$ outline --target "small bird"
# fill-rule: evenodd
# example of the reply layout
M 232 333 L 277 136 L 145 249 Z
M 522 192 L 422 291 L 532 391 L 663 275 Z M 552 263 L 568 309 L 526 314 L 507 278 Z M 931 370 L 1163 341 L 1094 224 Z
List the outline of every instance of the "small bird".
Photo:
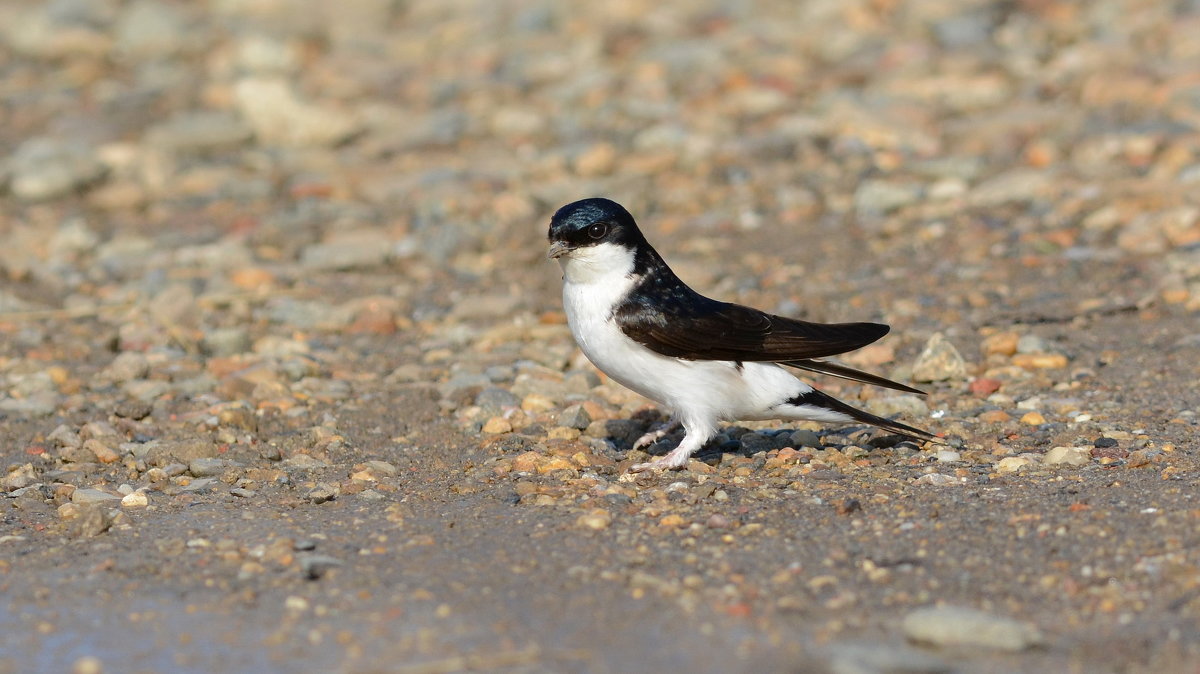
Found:
M 861 422 L 914 438 L 937 441 L 931 433 L 854 408 L 811 387 L 782 366 L 802 369 L 912 393 L 924 392 L 876 375 L 817 359 L 851 351 L 876 341 L 889 332 L 889 325 L 870 323 L 819 324 L 788 318 L 702 296 L 679 279 L 645 238 L 628 211 L 617 203 L 600 197 L 568 203 L 553 214 L 548 231 L 550 259 L 557 259 L 563 270 L 563 305 L 574 339 L 591 362 L 612 379 L 667 408 L 672 416 L 667 426 L 645 434 L 633 445 L 635 449 L 650 445 L 682 425 L 686 434 L 677 447 L 665 455 L 631 467 L 634 472 L 680 468 L 717 433 L 720 421 L 781 419 L 841 423 Z

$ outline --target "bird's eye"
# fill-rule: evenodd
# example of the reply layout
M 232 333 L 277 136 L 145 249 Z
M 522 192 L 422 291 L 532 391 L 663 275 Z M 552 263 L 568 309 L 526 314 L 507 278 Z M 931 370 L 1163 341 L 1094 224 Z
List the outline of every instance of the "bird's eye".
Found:
M 608 225 L 604 223 L 598 223 L 590 226 L 587 231 L 588 236 L 593 240 L 598 240 L 604 237 L 608 231 Z

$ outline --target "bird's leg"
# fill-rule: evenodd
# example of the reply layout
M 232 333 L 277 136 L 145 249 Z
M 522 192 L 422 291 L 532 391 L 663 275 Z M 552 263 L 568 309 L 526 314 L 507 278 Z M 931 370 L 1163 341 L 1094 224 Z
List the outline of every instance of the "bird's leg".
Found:
M 640 472 L 648 470 L 664 470 L 681 468 L 686 465 L 691 455 L 703 447 L 709 438 L 713 435 L 714 431 L 689 428 L 684 438 L 677 447 L 667 454 L 645 463 L 635 464 L 629 469 L 633 472 Z
M 672 415 L 667 423 L 661 426 L 656 430 L 649 431 L 638 438 L 633 445 L 633 449 L 640 449 L 651 445 L 658 440 L 675 431 L 681 426 L 681 422 L 678 417 Z

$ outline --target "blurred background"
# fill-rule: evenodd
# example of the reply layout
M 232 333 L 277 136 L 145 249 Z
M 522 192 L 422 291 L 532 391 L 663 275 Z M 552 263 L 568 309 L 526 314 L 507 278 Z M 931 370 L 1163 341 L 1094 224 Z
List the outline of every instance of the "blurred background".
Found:
M 815 671 L 812 647 L 829 645 L 830 671 L 967 671 L 1179 671 L 1196 660 L 1200 549 L 1195 545 L 1197 314 L 1200 309 L 1200 0 L 826 0 L 565 2 L 545 0 L 0 0 L 0 438 L 0 671 L 301 671 L 463 671 Z M 559 268 L 545 259 L 548 218 L 563 203 L 601 194 L 625 204 L 680 277 L 702 293 L 812 320 L 879 320 L 894 326 L 889 338 L 847 357 L 850 364 L 930 389 L 924 399 L 827 380 L 820 386 L 861 406 L 964 441 L 923 451 L 861 430 L 771 424 L 727 428 L 703 461 L 670 476 L 624 476 L 632 441 L 660 417 L 642 398 L 598 376 L 577 350 L 561 314 Z M 1011 642 L 948 651 L 947 662 L 910 649 L 900 618 L 933 603 L 956 603 L 1040 624 L 1050 646 L 1005 656 L 1042 642 L 1018 624 Z M 953 610 L 940 621 L 952 644 L 964 623 Z
M 933 266 L 1048 255 L 1075 262 L 1163 254 L 1197 244 L 1200 173 L 1200 5 L 1191 0 L 1064 1 L 816 0 L 805 2 L 619 2 L 218 0 L 191 2 L 92 0 L 0 3 L 0 264 L 11 282 L 0 303 L 7 309 L 76 306 L 132 299 L 191 267 L 198 292 L 287 287 L 309 273 L 399 265 L 422 285 L 495 277 L 552 291 L 556 278 L 522 281 L 514 262 L 539 266 L 546 219 L 561 203 L 602 194 L 624 202 L 655 236 L 697 237 L 693 244 L 672 242 L 699 273 L 738 237 L 784 252 L 845 245 L 899 262 L 925 259 Z M 1170 259 L 1153 265 L 1149 291 L 1197 308 L 1195 260 Z M 430 295 L 428 312 L 447 308 Z

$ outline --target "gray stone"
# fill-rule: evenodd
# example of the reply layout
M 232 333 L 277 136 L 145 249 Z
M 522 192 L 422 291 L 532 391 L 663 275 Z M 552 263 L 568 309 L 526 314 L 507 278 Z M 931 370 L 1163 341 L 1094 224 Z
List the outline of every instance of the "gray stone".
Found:
M 150 0 L 138 0 L 128 5 L 121 14 L 115 26 L 116 49 L 126 56 L 139 58 L 171 56 L 178 53 L 195 40 L 198 31 L 187 32 L 185 20 L 176 5 Z
M 114 522 L 115 516 L 112 511 L 96 503 L 81 503 L 81 508 L 77 515 L 67 522 L 66 530 L 68 535 L 74 538 L 87 538 L 96 536 L 108 530 Z
M 114 383 L 120 383 L 143 378 L 149 373 L 149 362 L 144 354 L 130 351 L 119 353 L 114 359 L 99 375 L 100 379 Z
M 966 379 L 966 363 L 955 347 L 940 333 L 935 333 L 929 340 L 924 349 L 913 364 L 912 379 L 917 382 L 929 382 L 959 380 Z
M 301 263 L 309 269 L 325 271 L 334 271 L 377 267 L 387 262 L 390 255 L 391 239 L 383 230 L 365 229 L 342 234 L 330 241 L 315 244 L 305 247 L 301 254 Z
M 904 415 L 914 417 L 924 417 L 928 415 L 929 409 L 927 403 L 920 397 L 910 394 L 889 394 L 876 397 L 869 400 L 866 404 L 867 409 L 877 415 L 887 417 L 898 415 Z
M 282 463 L 290 468 L 308 471 L 315 470 L 328 467 L 328 464 L 315 458 L 310 455 L 302 453 L 292 455 Z
M 340 489 L 335 485 L 323 482 L 319 482 L 305 493 L 305 498 L 315 504 L 321 504 L 336 499 L 340 493 Z
M 73 256 L 93 250 L 100 242 L 100 237 L 88 225 L 83 217 L 69 217 L 62 222 L 49 242 L 49 249 L 55 257 Z
M 946 647 L 960 646 L 986 648 L 1011 652 L 1017 652 L 1042 643 L 1044 638 L 1035 626 L 1006 617 L 998 616 L 974 609 L 954 606 L 931 606 L 912 611 L 904 617 L 902 626 L 907 638 L 914 642 Z
M 235 84 L 234 91 L 235 100 L 239 111 L 254 129 L 259 142 L 266 144 L 299 147 L 330 146 L 343 142 L 359 132 L 362 127 L 361 121 L 348 110 L 341 110 L 301 101 L 285 78 L 245 78 Z
M 226 112 L 214 111 L 191 111 L 178 114 L 167 121 L 150 128 L 145 135 L 145 141 L 151 145 L 171 151 L 183 153 L 203 153 L 238 148 L 250 142 L 253 138 L 253 129 L 242 120 Z
M 303 554 L 298 556 L 298 560 L 302 573 L 307 579 L 314 580 L 319 579 L 330 570 L 343 565 L 342 561 L 331 556 L 318 554 Z
M 136 420 L 144 419 L 152 413 L 153 409 L 152 405 L 145 400 L 139 399 L 130 399 L 120 402 L 114 409 L 114 413 L 119 417 Z
M 8 472 L 0 481 L 0 487 L 6 491 L 11 492 L 28 487 L 38 482 L 37 473 L 31 463 L 26 463 L 16 467 Z
M 767 451 L 775 448 L 775 442 L 773 437 L 763 433 L 752 432 L 745 433 L 738 439 L 740 451 L 747 454 L 752 454 Z
M 118 502 L 121 497 L 95 488 L 81 488 L 75 490 L 71 496 L 71 502 L 83 505 L 87 504 L 106 503 L 111 503 Z
M 51 416 L 58 410 L 58 396 L 52 393 L 38 393 L 29 397 L 16 399 L 8 398 L 0 398 L 0 411 L 23 418 L 35 418 Z
M 55 442 L 60 447 L 78 447 L 82 444 L 82 440 L 79 434 L 70 427 L 64 424 L 59 424 L 51 433 L 46 436 L 48 440 Z
M 794 448 L 808 447 L 811 448 L 820 448 L 823 446 L 817 433 L 813 431 L 805 429 L 800 429 L 791 433 L 789 437 L 789 441 Z
M 121 387 L 121 391 L 134 400 L 134 404 L 149 404 L 171 392 L 172 386 L 170 382 L 156 379 L 144 379 L 125 382 Z
M 466 295 L 456 302 L 450 312 L 451 317 L 460 320 L 466 320 L 486 318 L 497 318 L 511 315 L 518 307 L 522 298 L 512 293 L 499 293 L 486 295 Z
M 294 41 L 286 41 L 273 36 L 262 34 L 252 34 L 241 37 L 237 42 L 235 58 L 240 69 L 250 74 L 259 75 L 279 75 L 293 72 L 302 66 L 302 48 Z
M 586 430 L 592 421 L 590 415 L 582 405 L 572 405 L 561 412 L 558 416 L 557 421 L 558 425 L 581 430 Z
M 388 462 L 380 460 L 371 460 L 364 462 L 365 467 L 377 476 L 394 477 L 398 472 L 396 466 Z
M 180 488 L 180 491 L 186 493 L 200 493 L 205 492 L 219 484 L 217 478 L 208 477 L 195 479 Z
M 480 407 L 490 416 L 498 415 L 506 408 L 515 408 L 520 407 L 521 401 L 518 397 L 506 390 L 498 387 L 486 387 L 475 397 L 474 404 Z
M 354 306 L 344 305 L 338 306 L 318 300 L 304 301 L 291 298 L 281 298 L 268 304 L 268 316 L 272 322 L 299 328 L 338 329 L 350 323 L 353 319 L 355 311 Z
M 933 26 L 933 34 L 941 46 L 949 49 L 975 47 L 989 43 L 992 32 L 1001 16 L 995 5 L 986 4 L 974 7 L 935 22 Z
M 91 184 L 102 178 L 107 171 L 86 145 L 57 138 L 34 137 L 21 144 L 9 159 L 9 188 L 13 195 L 25 201 L 38 201 L 51 199 L 66 195 Z
M 168 468 L 177 464 L 186 464 L 195 459 L 217 456 L 217 447 L 211 440 L 204 438 L 196 438 L 184 440 L 154 440 L 147 443 L 144 449 L 147 462 L 151 464 Z M 181 472 L 186 469 L 186 465 L 181 465 Z
M 206 332 L 201 341 L 201 347 L 206 354 L 216 356 L 229 356 L 246 352 L 250 350 L 251 342 L 248 331 L 242 327 L 214 328 Z
M 461 373 L 454 376 L 449 380 L 438 387 L 443 397 L 452 398 L 460 396 L 465 392 L 476 387 L 487 388 L 491 382 L 489 378 L 485 375 L 480 373 Z
M 1047 353 L 1049 349 L 1046 341 L 1040 337 L 1035 335 L 1028 334 L 1020 337 L 1017 343 L 1017 353 L 1025 354 L 1042 353 Z
M 236 466 L 234 462 L 219 458 L 197 458 L 189 462 L 188 467 L 189 472 L 196 477 L 213 477 L 221 475 L 228 468 Z
M 104 30 L 111 19 L 111 11 L 95 11 L 105 3 L 75 2 L 43 2 L 27 4 L 28 9 L 5 16 L 12 21 L 0 21 L 0 32 L 14 51 L 25 56 L 54 60 L 78 57 L 97 58 L 105 56 L 111 48 L 111 40 Z
M 564 386 L 567 392 L 573 394 L 585 395 L 589 394 L 592 388 L 600 385 L 601 381 L 594 371 L 576 371 L 567 373 L 564 378 Z
M 827 658 L 831 674 L 935 674 L 953 671 L 953 667 L 942 659 L 932 654 L 926 653 L 903 644 L 893 644 L 863 641 L 835 643 L 822 650 Z
M 854 203 L 857 214 L 861 217 L 876 217 L 888 214 L 903 207 L 917 202 L 922 197 L 922 189 L 920 185 L 914 184 L 901 184 L 876 180 L 865 180 L 857 189 L 854 196 Z

